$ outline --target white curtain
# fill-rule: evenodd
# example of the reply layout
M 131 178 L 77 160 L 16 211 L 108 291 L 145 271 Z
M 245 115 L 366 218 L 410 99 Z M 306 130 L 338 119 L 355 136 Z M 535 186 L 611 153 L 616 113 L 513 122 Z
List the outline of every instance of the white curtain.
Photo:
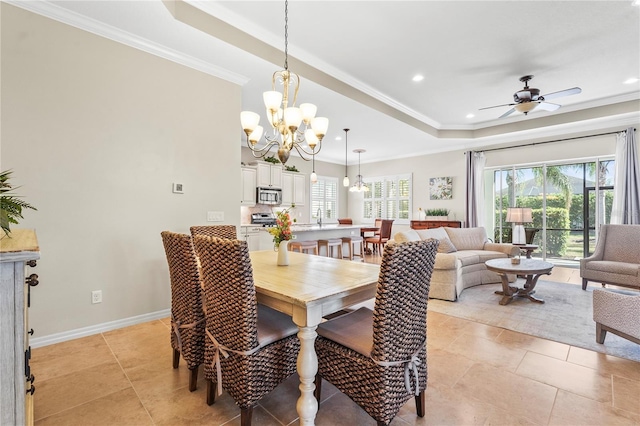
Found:
M 466 226 L 470 227 L 485 226 L 484 207 L 484 181 L 483 177 L 486 160 L 483 152 L 468 151 L 466 154 L 466 174 L 467 178 L 466 193 L 467 200 L 466 205 Z
M 635 134 L 635 129 L 630 127 L 624 132 L 617 133 L 616 160 L 616 169 L 614 189 L 614 194 L 611 218 L 611 223 L 616 224 L 640 224 L 640 167 L 638 157 L 638 149 Z

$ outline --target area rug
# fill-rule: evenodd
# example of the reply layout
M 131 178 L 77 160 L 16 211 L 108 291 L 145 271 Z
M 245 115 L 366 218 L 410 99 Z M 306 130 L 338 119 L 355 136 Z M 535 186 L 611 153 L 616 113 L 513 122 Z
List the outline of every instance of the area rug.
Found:
M 507 305 L 499 305 L 500 296 L 493 293 L 497 290 L 501 290 L 501 284 L 480 285 L 464 290 L 456 302 L 430 299 L 428 305 L 429 310 L 523 333 L 570 345 L 640 362 L 640 346 L 608 332 L 604 344 L 598 344 L 595 340 L 595 324 L 592 318 L 592 288 L 582 291 L 581 286 L 540 280 L 536 287 L 536 297 L 543 299 L 545 304 L 534 303 L 525 298 L 516 298 Z

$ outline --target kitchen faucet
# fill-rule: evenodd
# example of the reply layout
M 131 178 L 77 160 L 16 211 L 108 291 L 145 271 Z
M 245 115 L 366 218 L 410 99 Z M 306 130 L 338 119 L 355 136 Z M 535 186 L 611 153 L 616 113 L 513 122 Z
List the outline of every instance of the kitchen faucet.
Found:
M 318 208 L 317 213 L 317 218 L 318 216 L 317 223 L 320 226 L 322 226 L 322 213 L 321 208 Z

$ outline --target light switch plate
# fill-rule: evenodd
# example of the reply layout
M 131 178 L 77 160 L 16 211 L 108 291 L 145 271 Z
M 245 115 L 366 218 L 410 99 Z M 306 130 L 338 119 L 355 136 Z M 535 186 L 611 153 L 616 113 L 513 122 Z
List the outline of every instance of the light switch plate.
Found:
M 224 212 L 220 211 L 208 211 L 207 214 L 207 221 L 210 222 L 223 222 L 224 220 Z
M 173 193 L 183 194 L 183 184 L 181 183 L 173 183 Z

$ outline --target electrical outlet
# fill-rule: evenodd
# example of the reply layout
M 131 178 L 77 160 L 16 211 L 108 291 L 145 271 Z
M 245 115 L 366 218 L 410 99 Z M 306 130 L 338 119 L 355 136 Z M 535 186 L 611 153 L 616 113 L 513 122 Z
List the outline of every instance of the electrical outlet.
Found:
M 224 212 L 218 211 L 208 211 L 207 214 L 207 221 L 210 222 L 223 222 L 224 220 Z
M 95 290 L 97 291 L 92 291 L 91 296 L 92 294 L 92 304 L 102 303 L 102 291 L 100 290 Z

